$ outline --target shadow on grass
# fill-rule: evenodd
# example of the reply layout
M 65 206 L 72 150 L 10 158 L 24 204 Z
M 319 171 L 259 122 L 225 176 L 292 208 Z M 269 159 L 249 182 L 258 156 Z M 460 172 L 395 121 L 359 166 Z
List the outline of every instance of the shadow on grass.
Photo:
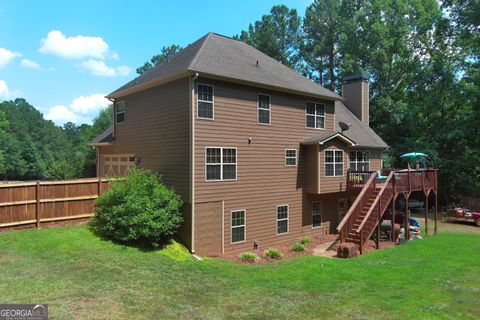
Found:
M 92 233 L 103 241 L 110 242 L 119 245 L 135 248 L 143 252 L 151 252 L 160 251 L 174 244 L 174 239 L 163 239 L 157 243 L 153 245 L 150 240 L 146 239 L 139 239 L 135 241 L 121 241 L 103 232 L 100 226 L 96 220 L 92 218 L 92 222 L 88 223 L 88 228 Z

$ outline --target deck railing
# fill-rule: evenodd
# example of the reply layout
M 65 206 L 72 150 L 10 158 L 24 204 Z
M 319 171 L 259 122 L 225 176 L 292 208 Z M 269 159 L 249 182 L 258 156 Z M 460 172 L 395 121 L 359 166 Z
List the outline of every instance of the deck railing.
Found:
M 356 190 L 361 190 L 367 182 L 373 173 L 372 171 L 354 171 L 348 170 L 347 173 L 347 180 L 348 188 L 351 190 L 358 189 Z
M 437 177 L 437 169 L 428 169 L 426 170 L 395 170 L 395 177 L 394 175 L 395 183 L 395 192 L 406 192 L 419 191 L 431 189 L 436 189 L 437 185 L 436 181 Z

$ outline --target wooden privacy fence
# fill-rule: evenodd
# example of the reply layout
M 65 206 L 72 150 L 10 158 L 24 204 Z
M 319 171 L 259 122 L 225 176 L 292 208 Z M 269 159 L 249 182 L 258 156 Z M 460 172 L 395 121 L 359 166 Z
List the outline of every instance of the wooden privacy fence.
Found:
M 86 179 L 59 181 L 51 181 L 35 182 L 12 184 L 0 184 L 0 228 L 22 226 L 39 227 L 41 223 L 53 222 L 86 218 L 94 216 L 95 201 L 101 193 L 111 187 L 111 179 L 94 178 L 96 179 Z
M 463 207 L 465 207 L 472 210 L 480 211 L 480 197 L 466 197 L 462 196 L 461 198 L 460 196 L 460 205 Z

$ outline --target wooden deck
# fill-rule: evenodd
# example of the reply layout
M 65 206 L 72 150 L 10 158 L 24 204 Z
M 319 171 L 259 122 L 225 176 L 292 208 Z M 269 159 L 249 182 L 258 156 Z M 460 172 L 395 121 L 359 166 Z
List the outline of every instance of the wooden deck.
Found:
M 425 217 L 428 216 L 429 205 L 428 201 L 430 193 L 433 192 L 435 196 L 434 231 L 437 232 L 437 203 L 438 195 L 437 184 L 438 178 L 436 169 L 429 169 L 427 170 L 389 170 L 388 176 L 379 178 L 377 172 L 359 171 L 349 171 L 347 178 L 348 189 L 354 192 L 359 192 L 358 196 L 337 228 L 339 233 L 341 242 L 350 242 L 359 245 L 361 253 L 365 243 L 369 240 L 375 230 L 377 233 L 377 247 L 380 236 L 380 225 L 387 208 L 391 205 L 392 215 L 392 241 L 394 241 L 394 234 L 393 230 L 395 223 L 395 217 L 396 211 L 395 204 L 399 195 L 403 196 L 406 202 L 404 228 L 409 231 L 409 218 L 408 200 L 412 192 L 422 191 L 425 197 Z M 428 222 L 425 225 L 425 233 L 428 234 Z M 405 235 L 407 240 L 409 239 L 409 232 L 406 230 Z

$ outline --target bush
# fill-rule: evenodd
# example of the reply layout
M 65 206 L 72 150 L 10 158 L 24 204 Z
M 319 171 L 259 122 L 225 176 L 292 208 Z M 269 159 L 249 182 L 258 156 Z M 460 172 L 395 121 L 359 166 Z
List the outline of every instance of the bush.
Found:
M 298 239 L 297 239 L 296 243 L 301 244 L 306 247 L 309 246 L 312 241 L 311 237 L 306 236 Z
M 92 222 L 93 229 L 100 234 L 119 242 L 137 244 L 150 247 L 157 247 L 170 241 L 177 231 L 182 221 L 182 216 L 180 212 L 182 201 L 176 193 L 161 183 L 161 176 L 151 171 L 133 169 L 125 180 L 114 181 L 111 188 L 103 193 L 97 200 L 96 205 L 95 216 Z
M 265 257 L 272 259 L 279 259 L 283 257 L 283 256 L 282 252 L 278 249 L 274 248 L 267 248 L 264 252 Z
M 246 262 L 256 262 L 258 260 L 258 256 L 255 253 L 251 252 L 241 252 L 239 256 L 240 260 Z
M 305 250 L 305 245 L 304 245 L 300 243 L 296 243 L 292 245 L 291 250 L 292 251 L 296 253 L 303 253 Z

